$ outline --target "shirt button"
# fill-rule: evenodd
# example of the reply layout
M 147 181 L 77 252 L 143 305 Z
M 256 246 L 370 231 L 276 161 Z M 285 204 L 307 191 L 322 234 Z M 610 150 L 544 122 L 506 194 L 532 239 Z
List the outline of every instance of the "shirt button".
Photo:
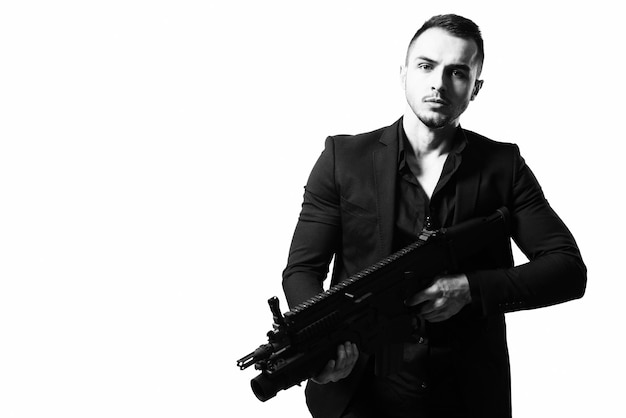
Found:
M 422 382 L 421 384 L 421 388 L 423 389 L 427 389 L 428 387 L 427 383 L 426 382 Z

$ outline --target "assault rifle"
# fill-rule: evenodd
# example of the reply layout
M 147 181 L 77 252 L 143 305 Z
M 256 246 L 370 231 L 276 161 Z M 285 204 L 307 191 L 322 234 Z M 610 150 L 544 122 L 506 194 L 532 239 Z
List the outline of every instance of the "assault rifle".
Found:
M 251 388 L 259 400 L 265 401 L 275 396 L 278 391 L 292 387 L 317 374 L 329 360 L 336 356 L 336 346 L 347 341 L 355 342 L 361 352 L 375 353 L 391 343 L 399 342 L 411 332 L 412 310 L 403 303 L 409 297 L 430 285 L 434 277 L 445 272 L 458 272 L 459 264 L 472 258 L 494 244 L 508 239 L 508 209 L 500 208 L 491 216 L 478 218 L 435 231 L 423 230 L 417 241 L 293 308 L 282 315 L 277 297 L 268 300 L 274 321 L 273 330 L 268 332 L 268 342 L 236 362 L 242 371 L 253 364 L 261 373 L 251 380 Z

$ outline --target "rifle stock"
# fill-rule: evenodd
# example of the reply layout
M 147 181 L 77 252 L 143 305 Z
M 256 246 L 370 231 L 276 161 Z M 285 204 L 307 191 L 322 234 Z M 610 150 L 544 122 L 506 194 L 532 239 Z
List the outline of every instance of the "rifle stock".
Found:
M 361 352 L 374 353 L 389 344 L 402 341 L 411 330 L 411 310 L 403 303 L 407 298 L 430 285 L 434 277 L 445 272 L 457 271 L 459 264 L 483 251 L 495 241 L 508 239 L 508 210 L 503 207 L 490 216 L 477 218 L 446 228 L 435 231 L 423 230 L 417 241 L 304 302 L 282 315 L 277 298 L 273 297 L 268 301 L 274 320 L 273 329 L 268 332 L 268 342 L 236 362 L 242 371 L 253 364 L 261 373 L 250 381 L 252 390 L 259 400 L 265 401 L 275 396 L 278 391 L 290 388 L 317 374 L 330 359 L 334 358 L 337 345 L 347 341 L 355 342 Z M 377 363 L 377 373 L 382 372 L 381 367 Z

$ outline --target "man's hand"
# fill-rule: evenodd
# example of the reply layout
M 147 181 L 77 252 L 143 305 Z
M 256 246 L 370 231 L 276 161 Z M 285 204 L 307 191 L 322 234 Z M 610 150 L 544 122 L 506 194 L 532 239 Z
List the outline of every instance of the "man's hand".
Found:
M 406 301 L 406 305 L 413 306 L 423 304 L 419 311 L 419 315 L 426 320 L 430 322 L 438 322 L 446 320 L 459 312 L 463 307 L 471 302 L 471 298 L 468 280 L 466 274 L 459 274 L 457 275 L 446 275 L 437 277 L 431 286 L 417 293 Z
M 324 384 L 338 381 L 346 377 L 350 374 L 356 363 L 359 356 L 357 345 L 347 341 L 346 343 L 339 345 L 337 349 L 337 356 L 336 360 L 330 360 L 321 372 L 310 380 L 319 384 Z

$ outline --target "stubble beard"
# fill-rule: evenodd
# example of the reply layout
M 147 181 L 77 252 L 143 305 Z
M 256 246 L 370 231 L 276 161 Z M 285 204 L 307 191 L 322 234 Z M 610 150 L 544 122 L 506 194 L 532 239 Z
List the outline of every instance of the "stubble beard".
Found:
M 417 118 L 427 127 L 431 129 L 440 129 L 445 127 L 454 125 L 454 126 L 458 125 L 458 121 L 461 115 L 466 109 L 468 106 L 466 105 L 459 108 L 451 108 L 449 113 L 442 113 L 431 110 L 425 110 L 415 109 L 412 105 L 411 107 Z
M 423 113 L 416 113 L 417 118 L 427 127 L 431 129 L 439 129 L 449 125 L 451 118 L 446 115 L 436 115 L 434 116 L 426 115 Z

